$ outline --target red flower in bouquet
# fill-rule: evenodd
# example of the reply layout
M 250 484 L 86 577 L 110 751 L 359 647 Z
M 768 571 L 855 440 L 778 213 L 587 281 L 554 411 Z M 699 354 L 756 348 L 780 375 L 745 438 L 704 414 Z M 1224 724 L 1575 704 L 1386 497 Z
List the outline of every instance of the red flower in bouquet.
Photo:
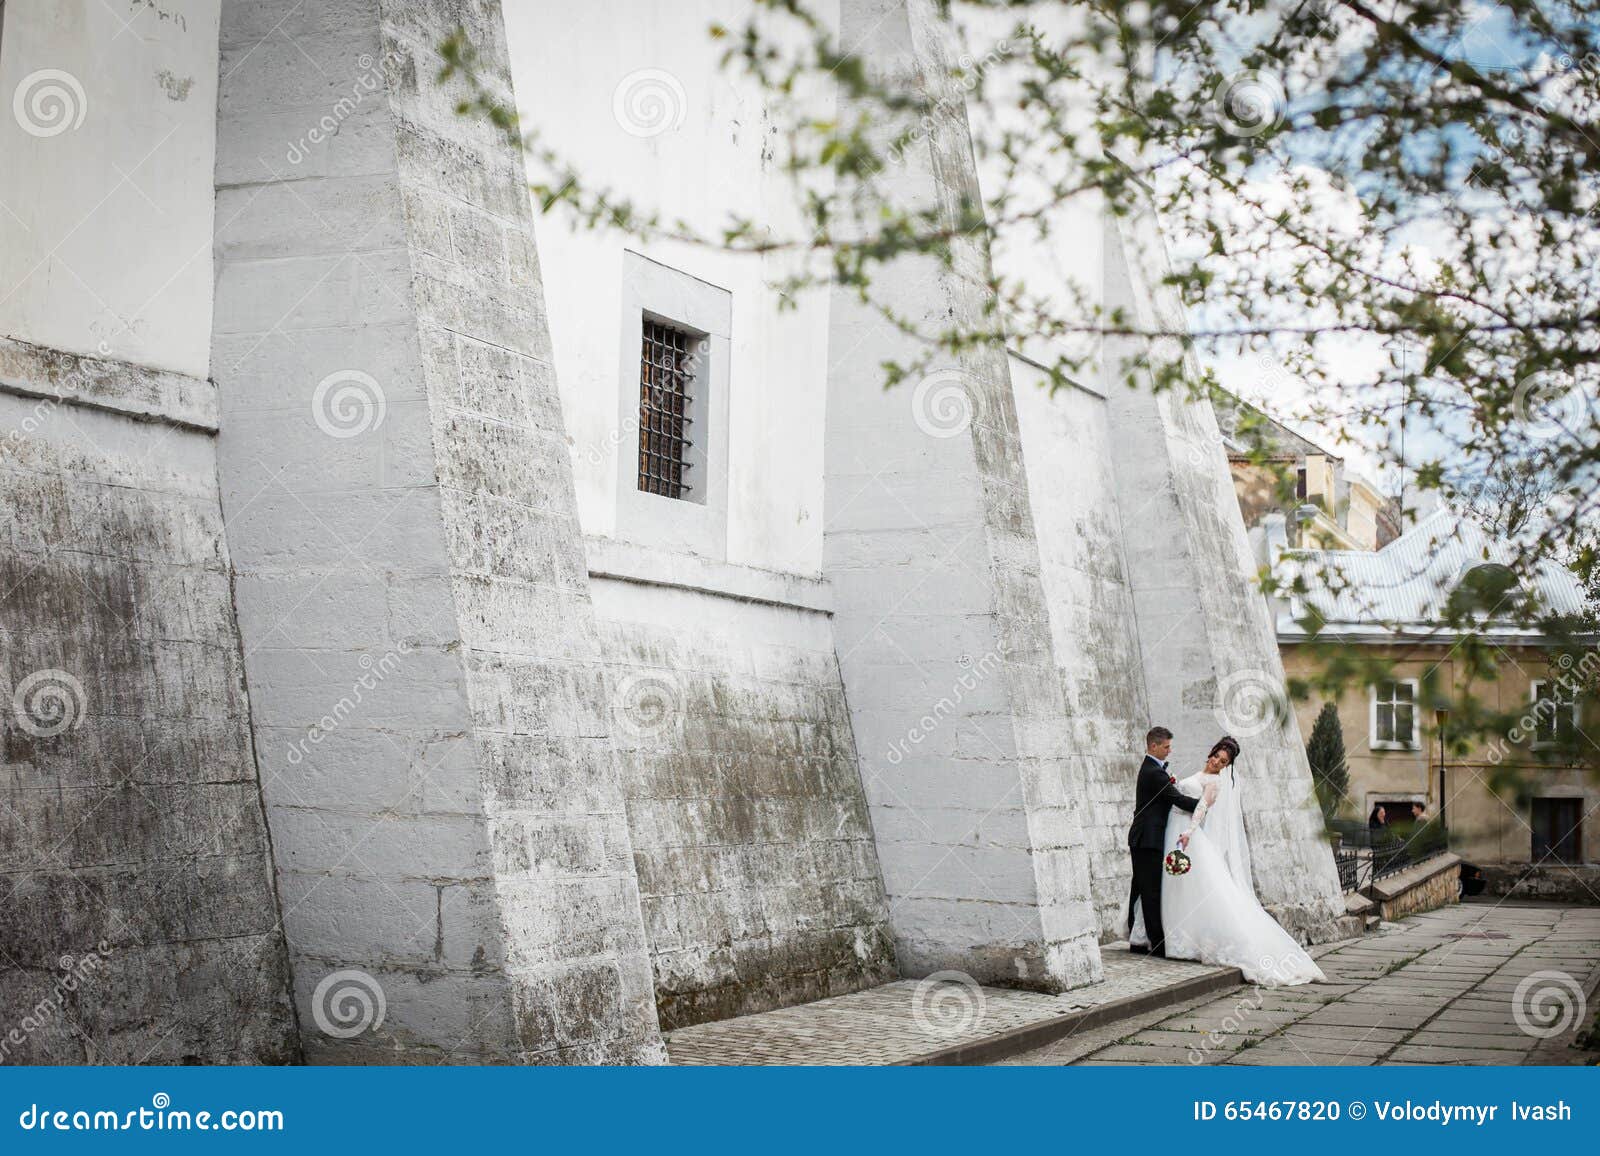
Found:
M 1191 865 L 1190 857 L 1181 849 L 1175 849 L 1167 854 L 1164 860 L 1166 873 L 1173 876 L 1180 876 L 1189 872 Z

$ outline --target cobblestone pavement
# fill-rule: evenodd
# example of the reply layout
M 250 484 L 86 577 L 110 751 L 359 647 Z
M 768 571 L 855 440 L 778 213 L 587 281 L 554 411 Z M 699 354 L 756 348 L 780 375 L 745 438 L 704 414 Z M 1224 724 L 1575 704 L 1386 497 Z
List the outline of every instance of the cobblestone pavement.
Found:
M 733 1064 L 878 1065 L 902 1063 L 954 1046 L 1204 978 L 1221 977 L 1231 969 L 1130 955 L 1124 948 L 1104 949 L 1105 978 L 1103 982 L 1056 996 L 948 982 L 902 981 L 839 997 L 678 1030 L 666 1036 L 671 1062 L 683 1065 Z
M 1595 1063 L 1596 1053 L 1576 1053 L 1561 1037 L 1539 1038 L 1540 1015 L 1565 1016 L 1569 1026 L 1577 1026 L 1576 1006 L 1587 1002 L 1587 1019 L 1597 1011 L 1593 987 L 1600 978 L 1600 908 L 1564 908 L 1484 903 L 1451 907 L 1409 918 L 1385 931 L 1320 952 L 1318 962 L 1332 983 L 1271 990 L 1247 986 L 1083 1032 L 1000 1062 L 1005 1064 L 1086 1065 L 1172 1064 L 1325 1065 Z

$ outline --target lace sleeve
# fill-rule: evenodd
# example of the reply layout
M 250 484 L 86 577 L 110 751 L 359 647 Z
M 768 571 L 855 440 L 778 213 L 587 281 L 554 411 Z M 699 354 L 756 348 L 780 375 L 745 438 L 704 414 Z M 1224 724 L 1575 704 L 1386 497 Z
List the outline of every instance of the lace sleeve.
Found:
M 1204 787 L 1201 800 L 1193 813 L 1192 821 L 1184 835 L 1189 835 L 1203 824 L 1206 814 L 1217 798 L 1218 786 L 1213 777 L 1213 781 L 1207 782 Z

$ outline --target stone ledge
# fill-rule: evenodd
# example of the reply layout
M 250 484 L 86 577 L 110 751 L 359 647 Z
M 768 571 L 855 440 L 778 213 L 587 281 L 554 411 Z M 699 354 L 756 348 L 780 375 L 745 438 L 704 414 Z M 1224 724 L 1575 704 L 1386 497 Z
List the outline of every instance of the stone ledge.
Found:
M 584 541 L 590 578 L 682 589 L 747 602 L 759 603 L 830 615 L 833 609 L 830 584 L 826 580 L 702 558 L 694 555 L 661 550 L 616 539 L 590 535 Z
M 1460 857 L 1452 853 L 1445 853 L 1414 865 L 1394 875 L 1375 881 L 1369 889 L 1371 899 L 1381 904 L 1390 903 L 1446 871 L 1457 869 L 1461 862 Z
M 1081 1031 L 1114 1023 L 1140 1014 L 1232 988 L 1245 983 L 1242 973 L 1236 968 L 1219 968 L 1211 973 L 1180 980 L 1164 988 L 1116 999 L 1096 1007 L 1066 1013 L 1051 1019 L 997 1033 L 980 1040 L 961 1043 L 900 1062 L 894 1066 L 965 1066 L 985 1064 L 1046 1045 Z
M 0 391 L 23 397 L 64 403 L 215 434 L 219 426 L 217 392 L 213 382 L 183 374 L 49 348 L 0 337 Z

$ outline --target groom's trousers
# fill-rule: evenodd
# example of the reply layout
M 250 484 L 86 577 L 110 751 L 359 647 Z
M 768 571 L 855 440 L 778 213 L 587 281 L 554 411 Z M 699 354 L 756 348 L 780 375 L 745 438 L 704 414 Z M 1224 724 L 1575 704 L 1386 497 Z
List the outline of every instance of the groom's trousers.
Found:
M 1164 952 L 1164 929 L 1162 921 L 1161 902 L 1164 857 L 1161 848 L 1130 848 L 1133 874 L 1128 917 L 1131 930 L 1134 901 L 1141 904 L 1150 952 L 1157 953 Z

